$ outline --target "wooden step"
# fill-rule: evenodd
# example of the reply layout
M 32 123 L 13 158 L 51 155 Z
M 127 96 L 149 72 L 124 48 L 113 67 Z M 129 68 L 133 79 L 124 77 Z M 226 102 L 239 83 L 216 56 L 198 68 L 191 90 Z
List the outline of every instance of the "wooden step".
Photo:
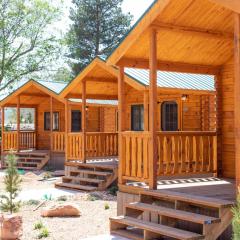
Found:
M 111 172 L 103 172 L 99 171 L 85 170 L 72 170 L 69 172 L 74 173 L 79 173 L 88 174 L 102 176 L 108 176 L 112 174 Z
M 42 161 L 46 159 L 45 157 L 41 158 L 37 157 L 18 157 L 18 160 L 31 160 Z
M 55 186 L 58 187 L 66 188 L 70 189 L 68 188 L 74 189 L 88 191 L 93 191 L 97 190 L 97 188 L 92 186 L 80 185 L 80 184 L 64 183 L 56 183 Z
M 156 213 L 162 216 L 164 216 L 176 219 L 183 220 L 200 224 L 210 224 L 217 223 L 221 221 L 221 219 L 207 216 L 193 213 L 185 211 L 159 206 L 148 204 L 136 202 L 135 203 L 131 203 L 126 205 L 126 208 L 129 208 L 139 210 L 144 212 L 145 211 L 151 212 L 152 213 Z
M 105 164 L 107 165 L 96 163 L 97 164 L 93 163 L 71 163 L 70 166 L 74 166 L 73 165 L 76 167 L 92 168 L 96 168 L 109 170 L 113 170 L 117 168 L 117 165 L 109 165 Z M 67 164 L 66 165 L 67 167 Z
M 17 169 L 28 170 L 37 170 L 37 167 L 29 167 L 21 166 L 17 166 Z
M 96 183 L 98 184 L 104 182 L 104 180 L 89 178 L 74 177 L 71 177 L 65 176 L 61 178 L 64 180 L 74 180 L 79 181 L 92 183 Z
M 34 162 L 17 162 L 17 164 L 28 165 L 38 165 L 40 163 Z
M 124 225 L 138 228 L 155 234 L 159 234 L 159 235 L 181 240 L 195 240 L 204 239 L 204 236 L 199 234 L 179 229 L 163 225 L 145 221 L 138 219 L 127 217 L 119 216 L 121 217 L 114 218 L 110 218 L 111 223 L 111 227 L 114 223 L 119 223 Z
M 117 230 L 112 230 L 111 233 L 113 235 L 117 235 L 128 239 L 137 240 L 144 240 L 144 237 L 141 235 L 134 232 L 128 231 L 130 230 L 119 229 Z
M 148 191 L 141 192 L 140 195 L 143 196 L 145 195 L 155 197 L 155 198 L 166 199 L 170 200 L 175 201 L 175 200 L 184 202 L 189 203 L 192 205 L 197 205 L 214 208 L 224 208 L 231 207 L 235 204 L 234 203 L 226 200 L 224 200 L 200 196 L 192 195 L 178 192 L 163 190 L 153 191 L 155 190 L 146 190 Z

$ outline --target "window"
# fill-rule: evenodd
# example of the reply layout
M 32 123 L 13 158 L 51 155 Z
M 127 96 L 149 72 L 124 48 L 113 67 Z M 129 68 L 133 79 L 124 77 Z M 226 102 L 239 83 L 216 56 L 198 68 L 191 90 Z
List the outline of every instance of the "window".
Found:
M 53 112 L 52 128 L 53 131 L 59 131 L 59 112 Z M 50 112 L 44 112 L 44 129 L 45 131 L 49 131 L 51 130 L 50 127 L 51 129 L 50 125 L 50 121 L 51 117 Z
M 81 112 L 78 110 L 72 110 L 71 115 L 71 131 L 74 132 L 80 132 L 81 130 Z
M 161 106 L 161 110 L 162 126 L 162 130 L 165 131 L 178 131 L 178 106 L 176 102 L 163 102 Z
M 132 105 L 131 108 L 131 130 L 134 131 L 143 131 L 144 129 L 144 106 L 142 105 Z

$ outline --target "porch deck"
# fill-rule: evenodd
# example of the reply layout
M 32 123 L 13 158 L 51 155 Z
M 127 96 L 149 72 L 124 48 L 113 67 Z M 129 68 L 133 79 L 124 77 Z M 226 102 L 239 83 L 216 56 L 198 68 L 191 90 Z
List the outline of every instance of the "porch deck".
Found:
M 235 181 L 232 179 L 227 179 L 208 176 L 202 177 L 204 176 L 195 177 L 181 178 L 162 178 L 157 181 L 157 191 L 165 190 L 173 192 L 177 192 L 184 193 L 189 195 L 213 198 L 235 202 L 236 200 L 236 192 Z M 149 189 L 148 185 L 142 182 L 135 182 L 133 183 L 127 183 L 125 186 L 121 185 L 120 188 L 123 192 L 138 193 L 145 189 Z

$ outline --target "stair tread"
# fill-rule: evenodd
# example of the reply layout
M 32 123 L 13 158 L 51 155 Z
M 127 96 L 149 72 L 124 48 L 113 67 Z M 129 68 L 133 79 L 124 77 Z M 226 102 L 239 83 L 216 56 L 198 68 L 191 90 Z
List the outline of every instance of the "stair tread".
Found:
M 109 166 L 111 165 L 106 165 L 99 163 L 94 164 L 96 163 L 74 163 L 75 166 L 77 167 L 81 167 L 94 168 L 98 168 L 102 169 L 113 170 L 117 168 L 118 167 L 116 163 L 116 165 Z M 71 167 L 73 164 L 72 162 L 70 165 Z
M 97 189 L 96 187 L 83 185 L 78 184 L 66 183 L 56 183 L 55 186 L 60 187 L 72 188 L 76 189 L 89 191 L 93 191 Z
M 36 160 L 37 160 L 41 161 L 46 159 L 46 157 L 41 158 L 37 157 L 19 157 L 16 159 L 21 160 L 33 160 L 31 159 Z
M 76 173 L 82 173 L 95 175 L 104 176 L 108 176 L 112 174 L 111 172 L 103 172 L 99 171 L 85 170 L 72 170 L 69 172 Z
M 186 202 L 193 204 L 197 204 L 202 205 L 207 207 L 220 208 L 230 207 L 234 205 L 234 203 L 230 201 L 213 198 L 206 197 L 193 195 L 184 193 L 176 192 L 165 190 L 153 191 L 155 190 L 149 190 L 141 192 L 141 195 L 146 195 L 163 198 L 174 200 L 176 200 Z
M 182 240 L 193 240 L 204 239 L 204 236 L 199 234 L 179 229 L 163 225 L 145 221 L 143 220 L 127 217 L 119 216 L 121 217 L 111 218 L 112 222 L 113 221 L 130 226 L 146 230 L 150 232 L 153 232 L 164 236 Z
M 105 180 L 96 179 L 88 178 L 80 177 L 64 176 L 63 179 L 70 180 L 84 181 L 89 182 L 96 183 L 100 183 L 104 181 Z
M 18 160 L 17 164 L 25 164 L 34 165 L 38 165 L 40 163 L 38 162 L 19 162 Z
M 131 232 L 127 230 L 121 229 L 117 229 L 119 230 L 111 230 L 111 234 L 116 235 L 130 239 L 135 240 L 144 240 L 144 237 L 139 234 Z
M 131 203 L 126 205 L 126 207 L 128 207 L 132 209 L 135 209 L 145 211 L 154 212 L 159 214 L 163 216 L 166 216 L 178 219 L 192 222 L 202 224 L 209 224 L 216 223 L 222 221 L 218 218 L 216 218 L 204 215 L 193 213 L 181 210 L 172 209 L 172 208 L 165 207 L 154 205 L 137 202 L 133 203 Z

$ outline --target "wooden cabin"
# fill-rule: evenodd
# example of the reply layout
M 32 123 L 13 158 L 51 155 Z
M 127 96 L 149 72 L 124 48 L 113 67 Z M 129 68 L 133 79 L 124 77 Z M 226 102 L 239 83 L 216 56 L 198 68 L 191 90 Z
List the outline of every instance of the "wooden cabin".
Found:
M 66 116 L 65 101 L 59 97 L 59 93 L 66 87 L 66 83 L 39 81 L 30 80 L 29 82 L 23 83 L 12 93 L 3 97 L 0 103 L 2 110 L 2 157 L 10 150 L 16 151 L 18 156 L 18 167 L 24 169 L 30 170 L 35 169 L 40 169 L 46 165 L 50 168 L 55 169 L 63 169 L 65 161 L 65 140 Z M 86 128 L 88 132 L 98 132 L 104 130 L 111 132 L 116 132 L 116 122 L 106 118 L 110 114 L 116 114 L 116 109 L 117 101 L 100 101 L 88 100 L 85 107 L 87 112 L 86 119 Z M 82 102 L 71 98 L 68 103 L 68 115 L 70 119 L 68 123 L 68 133 L 80 133 L 82 129 L 81 122 Z
M 240 182 L 240 110 L 239 105 L 240 97 L 240 3 L 236 0 L 156 0 L 108 58 L 107 64 L 118 67 L 118 98 L 119 138 L 118 217 L 111 219 L 111 232 L 132 239 L 212 239 L 231 239 L 231 223 L 232 217 L 231 208 L 236 199 L 236 190 Z M 215 78 L 216 96 L 216 123 L 215 128 L 201 127 L 191 131 L 184 127 L 178 131 L 162 131 L 159 127 L 159 109 L 158 105 L 159 97 L 165 95 L 164 91 L 158 89 L 158 71 L 162 71 L 211 76 Z M 144 126 L 144 131 L 129 131 L 127 105 L 128 87 L 124 81 L 126 68 L 144 69 L 149 71 L 149 85 L 144 99 L 149 102 L 149 124 Z M 211 125 L 208 120 L 207 126 Z

